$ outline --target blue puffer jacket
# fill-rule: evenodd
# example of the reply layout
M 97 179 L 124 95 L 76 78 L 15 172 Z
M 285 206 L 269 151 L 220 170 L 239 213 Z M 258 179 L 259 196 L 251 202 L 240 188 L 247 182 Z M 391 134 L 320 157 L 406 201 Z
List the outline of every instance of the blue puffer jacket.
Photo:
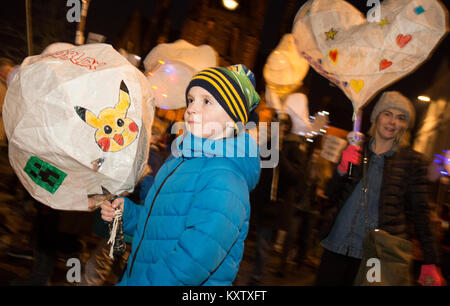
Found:
M 260 163 L 257 143 L 246 133 L 242 132 L 236 138 L 216 140 L 202 139 L 188 133 L 177 138 L 174 153 L 160 169 L 147 195 L 144 206 L 137 205 L 125 198 L 124 211 L 124 231 L 133 236 L 132 251 L 127 264 L 127 269 L 119 285 L 218 285 L 231 285 L 237 274 L 244 249 L 244 241 L 248 232 L 250 212 L 249 193 L 257 184 L 260 172 Z

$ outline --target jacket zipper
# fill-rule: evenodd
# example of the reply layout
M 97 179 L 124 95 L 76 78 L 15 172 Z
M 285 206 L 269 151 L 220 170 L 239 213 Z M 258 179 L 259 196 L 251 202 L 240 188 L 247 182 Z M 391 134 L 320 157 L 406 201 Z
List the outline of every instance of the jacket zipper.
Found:
M 183 159 L 169 174 L 163 181 L 159 187 L 155 195 L 153 200 L 145 223 L 143 232 L 139 243 L 133 256 L 132 262 L 131 263 L 129 272 L 129 276 L 131 276 L 132 271 L 137 254 L 143 240 L 146 231 L 146 227 L 150 216 L 152 211 L 153 206 L 158 195 L 163 186 L 167 180 L 177 169 L 185 160 Z

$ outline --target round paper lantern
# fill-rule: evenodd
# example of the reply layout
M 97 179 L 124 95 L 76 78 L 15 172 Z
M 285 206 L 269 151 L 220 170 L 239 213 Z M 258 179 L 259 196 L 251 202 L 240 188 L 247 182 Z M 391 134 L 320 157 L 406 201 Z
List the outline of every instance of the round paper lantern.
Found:
M 110 46 L 105 44 L 89 44 L 64 50 L 26 58 L 11 82 L 6 97 L 3 113 L 4 124 L 9 143 L 9 158 L 12 166 L 23 185 L 35 199 L 55 209 L 88 211 L 88 195 L 102 194 L 104 189 L 116 194 L 132 190 L 143 172 L 147 162 L 154 108 L 151 92 L 145 76 Z

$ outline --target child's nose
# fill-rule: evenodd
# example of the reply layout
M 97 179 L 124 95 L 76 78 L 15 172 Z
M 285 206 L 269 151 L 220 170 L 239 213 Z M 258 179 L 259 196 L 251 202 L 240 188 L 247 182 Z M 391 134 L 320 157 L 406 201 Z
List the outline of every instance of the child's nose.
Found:
M 193 114 L 198 113 L 198 107 L 197 107 L 195 102 L 193 102 L 190 104 L 189 105 L 187 109 L 187 111 L 189 114 Z

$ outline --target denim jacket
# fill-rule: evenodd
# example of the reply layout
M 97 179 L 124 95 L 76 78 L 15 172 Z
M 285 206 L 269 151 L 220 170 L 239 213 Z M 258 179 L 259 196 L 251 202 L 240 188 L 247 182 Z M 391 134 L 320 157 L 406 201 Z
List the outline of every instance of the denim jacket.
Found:
M 392 156 L 394 152 L 392 150 L 379 155 L 373 154 L 368 164 L 367 179 L 367 229 L 365 224 L 363 182 L 363 177 L 359 182 L 339 213 L 333 227 L 328 235 L 321 243 L 324 248 L 330 251 L 340 254 L 356 258 L 362 258 L 362 244 L 366 231 L 372 230 L 378 228 L 379 198 L 383 175 L 384 161 L 384 156 Z M 371 149 L 373 139 L 370 140 L 369 147 Z

